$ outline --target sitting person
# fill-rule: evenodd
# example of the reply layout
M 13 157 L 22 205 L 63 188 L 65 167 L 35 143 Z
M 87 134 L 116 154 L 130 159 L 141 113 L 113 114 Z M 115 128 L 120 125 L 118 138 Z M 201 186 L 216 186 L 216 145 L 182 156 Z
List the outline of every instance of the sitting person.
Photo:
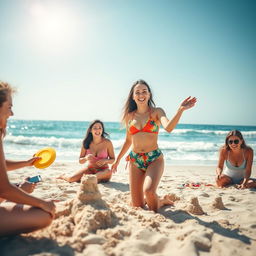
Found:
M 218 187 L 224 187 L 233 184 L 238 184 L 236 188 L 256 188 L 256 182 L 254 179 L 250 179 L 253 160 L 253 151 L 251 147 L 247 146 L 242 135 L 240 131 L 234 130 L 235 131 L 230 131 L 226 137 L 225 141 L 225 145 L 220 149 L 219 160 L 218 165 L 216 171 L 216 182 Z M 226 166 L 223 171 L 224 161 Z
M 58 179 L 62 179 L 71 182 L 75 182 L 80 181 L 84 174 L 94 174 L 97 176 L 98 182 L 105 182 L 110 180 L 112 173 L 108 165 L 113 163 L 115 159 L 114 151 L 112 143 L 110 140 L 106 139 L 107 134 L 104 129 L 104 124 L 99 120 L 94 120 L 90 125 L 85 136 L 81 150 L 79 161 L 80 165 L 86 163 L 86 167 L 80 170 L 76 173 L 70 177 L 64 174 L 58 177 Z
M 4 136 L 8 118 L 13 115 L 12 108 L 12 97 L 13 89 L 8 83 L 0 82 L 0 197 L 9 201 L 0 203 L 0 236 L 5 236 L 15 234 L 30 232 L 46 227 L 51 223 L 55 213 L 55 204 L 51 201 L 46 201 L 32 196 L 10 183 L 7 174 L 7 170 L 5 157 L 3 147 L 3 136 Z

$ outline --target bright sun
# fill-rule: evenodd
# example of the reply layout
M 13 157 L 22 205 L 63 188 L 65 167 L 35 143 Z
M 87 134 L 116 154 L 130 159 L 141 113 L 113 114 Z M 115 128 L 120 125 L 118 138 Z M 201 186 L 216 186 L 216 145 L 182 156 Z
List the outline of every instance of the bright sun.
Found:
M 78 19 L 69 7 L 64 5 L 58 5 L 54 4 L 54 1 L 45 2 L 39 1 L 31 1 L 30 9 L 29 10 L 31 18 L 29 24 L 31 40 L 36 46 L 42 50 L 49 52 L 49 51 L 60 52 L 67 50 L 71 47 L 78 34 Z

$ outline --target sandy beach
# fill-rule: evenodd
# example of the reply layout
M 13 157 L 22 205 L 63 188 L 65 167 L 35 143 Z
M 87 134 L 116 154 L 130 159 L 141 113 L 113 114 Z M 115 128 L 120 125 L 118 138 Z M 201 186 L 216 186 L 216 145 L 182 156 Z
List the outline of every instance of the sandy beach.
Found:
M 119 168 L 118 173 L 114 174 L 110 182 L 96 185 L 95 176 L 84 177 L 81 183 L 69 183 L 55 178 L 64 173 L 70 174 L 82 167 L 78 164 L 56 162 L 45 170 L 37 170 L 33 167 L 25 168 L 17 171 L 9 172 L 9 177 L 12 182 L 17 182 L 24 178 L 38 174 L 42 175 L 43 181 L 37 185 L 33 195 L 46 199 L 52 199 L 57 201 L 57 212 L 56 217 L 51 226 L 43 230 L 19 236 L 0 238 L 1 255 L 11 255 L 15 256 L 30 255 L 86 255 L 101 256 L 105 255 L 118 256 L 134 256 L 153 255 L 157 256 L 178 255 L 191 256 L 202 255 L 237 255 L 250 256 L 255 255 L 256 247 L 256 210 L 255 203 L 256 189 L 239 190 L 232 186 L 224 189 L 214 187 L 215 166 L 166 166 L 165 171 L 158 189 L 158 195 L 170 194 L 175 202 L 174 206 L 163 207 L 158 214 L 142 209 L 135 209 L 129 206 L 129 195 L 128 172 L 124 167 L 124 162 Z M 252 177 L 256 177 L 256 169 L 254 165 Z

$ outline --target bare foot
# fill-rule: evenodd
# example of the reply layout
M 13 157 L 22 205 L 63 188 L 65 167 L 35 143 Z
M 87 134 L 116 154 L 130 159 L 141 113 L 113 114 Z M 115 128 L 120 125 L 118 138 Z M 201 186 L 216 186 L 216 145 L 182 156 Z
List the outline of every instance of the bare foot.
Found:
M 163 207 L 164 206 L 169 205 L 173 206 L 174 205 L 174 201 L 170 198 L 172 198 L 171 195 L 167 195 L 169 194 L 165 195 L 163 198 L 159 198 L 159 208 Z
M 64 175 L 66 174 L 63 174 L 56 178 L 57 179 L 61 179 L 67 181 L 69 181 L 67 176 Z

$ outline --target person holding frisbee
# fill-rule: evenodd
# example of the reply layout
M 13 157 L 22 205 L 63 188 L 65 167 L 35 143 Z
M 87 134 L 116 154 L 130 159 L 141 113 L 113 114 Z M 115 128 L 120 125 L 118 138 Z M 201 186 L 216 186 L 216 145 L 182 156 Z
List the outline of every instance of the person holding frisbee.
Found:
M 0 203 L 0 236 L 4 236 L 30 232 L 49 226 L 53 219 L 55 212 L 55 204 L 51 201 L 46 201 L 33 196 L 27 193 L 16 186 L 10 183 L 7 174 L 7 168 L 3 146 L 3 138 L 4 136 L 8 118 L 13 115 L 12 108 L 12 95 L 14 91 L 12 87 L 8 83 L 0 82 L 0 197 L 9 201 Z

